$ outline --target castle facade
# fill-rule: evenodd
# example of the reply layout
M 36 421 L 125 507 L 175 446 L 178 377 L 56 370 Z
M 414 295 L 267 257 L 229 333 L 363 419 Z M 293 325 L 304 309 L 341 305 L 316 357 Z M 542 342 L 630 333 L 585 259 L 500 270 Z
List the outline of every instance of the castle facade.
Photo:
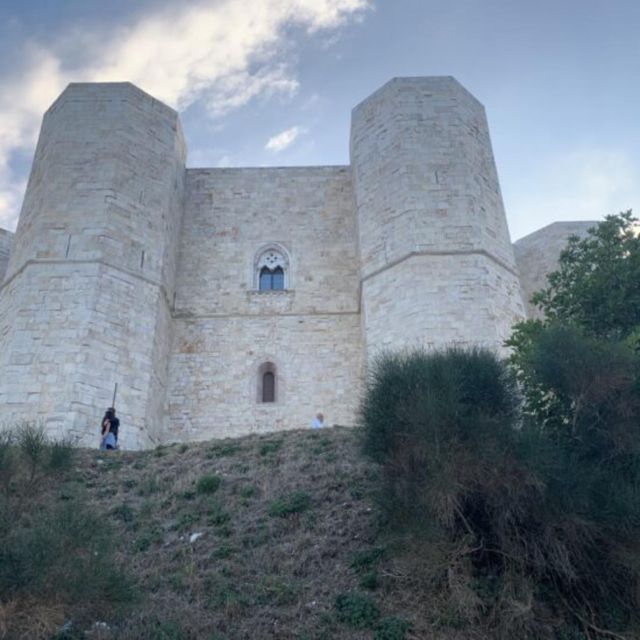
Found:
M 522 261 L 517 265 L 509 235 L 483 106 L 452 77 L 395 78 L 353 109 L 349 166 L 189 169 L 178 114 L 131 84 L 71 84 L 46 112 L 16 234 L 0 231 L 0 421 L 6 426 L 22 420 L 42 421 L 52 433 L 74 436 L 81 445 L 96 446 L 99 421 L 118 384 L 117 410 L 122 422 L 121 440 L 124 448 L 143 448 L 170 441 L 187 441 L 306 426 L 319 409 L 330 424 L 354 424 L 367 363 L 379 352 L 417 346 L 480 345 L 501 349 L 513 323 L 524 318 L 529 291 L 519 272 L 545 275 L 558 255 L 541 230 L 532 247 L 520 241 Z M 548 232 L 557 238 L 565 229 Z

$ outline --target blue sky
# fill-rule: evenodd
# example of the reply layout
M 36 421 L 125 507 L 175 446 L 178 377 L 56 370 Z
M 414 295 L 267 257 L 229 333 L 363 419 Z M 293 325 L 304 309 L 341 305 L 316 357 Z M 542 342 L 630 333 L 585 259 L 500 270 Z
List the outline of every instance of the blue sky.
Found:
M 69 81 L 130 80 L 180 111 L 189 150 L 189 166 L 229 166 L 347 164 L 350 109 L 391 77 L 407 75 L 453 75 L 486 106 L 512 238 L 518 238 L 555 220 L 595 219 L 630 207 L 640 213 L 640 4 L 635 0 L 214 0 L 199 1 L 121 0 L 2 0 L 0 12 L 0 226 L 14 229 L 43 112 Z

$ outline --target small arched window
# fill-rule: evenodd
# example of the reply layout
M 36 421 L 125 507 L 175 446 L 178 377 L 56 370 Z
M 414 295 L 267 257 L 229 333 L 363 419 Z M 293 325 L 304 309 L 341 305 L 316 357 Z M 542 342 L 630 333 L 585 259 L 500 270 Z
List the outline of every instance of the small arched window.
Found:
M 273 362 L 264 362 L 258 369 L 257 392 L 257 401 L 260 403 L 275 403 L 277 399 L 278 388 L 277 387 L 278 383 L 277 376 L 276 367 Z
M 275 376 L 273 372 L 269 371 L 263 374 L 262 389 L 262 402 L 275 402 Z
M 257 255 L 254 264 L 255 272 L 255 287 L 260 291 L 286 291 L 289 287 L 289 259 L 284 249 L 273 245 L 261 250 Z

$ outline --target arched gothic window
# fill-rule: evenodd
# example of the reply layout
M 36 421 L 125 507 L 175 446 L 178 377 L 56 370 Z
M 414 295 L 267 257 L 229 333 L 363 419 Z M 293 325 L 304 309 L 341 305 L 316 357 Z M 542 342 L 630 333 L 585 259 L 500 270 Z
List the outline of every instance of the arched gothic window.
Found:
M 272 246 L 262 250 L 255 261 L 256 287 L 259 291 L 283 291 L 287 289 L 289 285 L 289 261 L 284 249 Z
M 265 266 L 260 270 L 259 279 L 259 290 L 263 291 L 270 290 L 284 290 L 284 270 L 279 266 L 272 270 Z

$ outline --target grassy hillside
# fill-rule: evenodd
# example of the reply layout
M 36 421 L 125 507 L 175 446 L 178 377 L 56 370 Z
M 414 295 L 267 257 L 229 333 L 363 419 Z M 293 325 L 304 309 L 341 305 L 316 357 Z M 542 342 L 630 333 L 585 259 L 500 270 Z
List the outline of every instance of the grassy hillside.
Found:
M 208 639 L 290 638 L 312 640 L 335 638 L 393 640 L 455 636 L 444 620 L 433 620 L 405 578 L 401 563 L 394 560 L 379 533 L 379 514 L 372 499 L 378 469 L 361 456 L 357 430 L 338 428 L 319 431 L 300 431 L 164 447 L 148 452 L 78 451 L 70 470 L 37 484 L 38 500 L 43 506 L 82 501 L 98 512 L 96 527 L 114 530 L 115 562 L 134 580 L 133 588 L 112 581 L 111 591 L 121 589 L 122 605 L 109 604 L 107 599 L 69 605 L 68 598 L 3 598 L 0 614 L 0 637 L 4 628 L 6 637 L 51 637 L 51 629 L 68 628 L 55 638 Z

